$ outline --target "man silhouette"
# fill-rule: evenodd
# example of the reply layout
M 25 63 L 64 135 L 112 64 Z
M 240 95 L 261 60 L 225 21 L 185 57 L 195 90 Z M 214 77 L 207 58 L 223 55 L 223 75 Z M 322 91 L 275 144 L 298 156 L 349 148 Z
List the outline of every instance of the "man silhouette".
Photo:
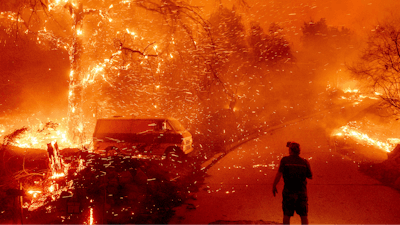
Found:
M 288 142 L 286 147 L 289 147 L 289 156 L 282 157 L 273 185 L 273 195 L 276 196 L 277 190 L 276 186 L 279 182 L 282 176 L 284 180 L 284 187 L 282 193 L 283 200 L 282 201 L 282 207 L 284 215 L 283 220 L 283 224 L 290 224 L 290 217 L 294 215 L 294 210 L 299 216 L 300 214 L 302 224 L 308 224 L 308 209 L 307 184 L 307 178 L 312 179 L 312 174 L 309 163 L 306 159 L 304 159 L 299 156 L 300 152 L 300 144 L 293 142 Z

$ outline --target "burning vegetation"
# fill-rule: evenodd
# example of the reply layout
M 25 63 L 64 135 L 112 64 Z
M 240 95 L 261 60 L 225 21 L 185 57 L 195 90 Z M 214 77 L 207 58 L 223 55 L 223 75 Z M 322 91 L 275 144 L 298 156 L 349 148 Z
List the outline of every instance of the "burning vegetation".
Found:
M 172 208 L 178 206 L 198 188 L 195 184 L 201 181 L 203 172 L 198 164 L 192 159 L 179 159 L 183 161 L 172 162 L 168 160 L 135 158 L 123 155 L 103 156 L 76 149 L 59 149 L 56 142 L 48 144 L 47 152 L 39 149 L 30 149 L 14 147 L 11 144 L 28 129 L 23 128 L 6 137 L 6 142 L 2 145 L 3 163 L 3 176 L 7 181 L 3 182 L 2 189 L 7 191 L 2 192 L 2 222 L 9 222 L 42 223 L 92 224 L 97 223 L 167 223 L 169 218 L 173 215 Z M 12 177 L 5 175 L 12 173 Z
M 352 27 L 330 25 L 330 21 L 322 17 L 315 20 L 300 13 L 318 7 L 307 4 L 292 8 L 299 13 L 288 13 L 289 19 L 264 21 L 258 17 L 260 12 L 243 0 L 234 1 L 233 6 L 220 3 L 209 12 L 196 5 L 194 1 L 156 0 L 141 1 L 125 0 L 97 1 L 73 0 L 31 0 L 27 1 L 1 1 L 0 6 L 0 46 L 2 50 L 0 69 L 4 69 L 8 75 L 0 78 L 2 85 L 0 105 L 7 107 L 1 114 L 0 135 L 4 141 L 0 153 L 2 168 L 0 222 L 57 223 L 167 223 L 175 207 L 191 196 L 201 182 L 205 171 L 200 165 L 217 154 L 224 155 L 244 142 L 266 134 L 276 128 L 302 119 L 329 113 L 343 112 L 340 118 L 327 124 L 321 124 L 330 138 L 332 148 L 350 158 L 362 149 L 363 159 L 383 161 L 399 142 L 396 114 L 375 117 L 384 102 L 390 109 L 398 110 L 397 81 L 399 59 L 388 64 L 390 58 L 398 58 L 393 47 L 397 45 L 399 31 L 394 22 L 373 30 L 361 61 L 346 67 L 345 62 L 354 60 L 357 51 L 364 48 L 359 41 L 358 31 Z M 158 159 L 116 154 L 104 156 L 93 152 L 93 133 L 96 120 L 113 116 L 166 118 L 175 116 L 193 135 L 193 153 L 175 162 Z M 390 53 L 380 60 L 379 47 L 385 39 L 391 41 Z M 347 119 L 345 107 L 360 111 L 357 117 Z M 40 68 L 33 74 L 24 72 L 26 68 Z M 382 72 L 389 79 L 384 79 L 373 71 Z M 49 86 L 55 88 L 51 92 L 41 91 Z M 17 59 L 23 59 L 19 67 Z M 32 98 L 33 93 L 41 97 Z M 272 5 L 271 14 L 276 11 Z

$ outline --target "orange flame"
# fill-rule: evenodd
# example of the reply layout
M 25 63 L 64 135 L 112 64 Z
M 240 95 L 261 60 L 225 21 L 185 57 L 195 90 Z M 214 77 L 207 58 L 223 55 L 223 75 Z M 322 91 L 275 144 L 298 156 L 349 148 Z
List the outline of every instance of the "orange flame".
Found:
M 38 191 L 30 190 L 27 192 L 32 195 L 33 198 L 35 198 L 39 195 L 38 194 L 42 193 L 42 191 Z
M 386 142 L 377 140 L 368 136 L 367 134 L 363 133 L 360 131 L 347 125 L 341 127 L 341 132 L 337 132 L 334 136 L 345 136 L 353 138 L 365 144 L 373 146 L 386 152 L 390 152 L 394 149 L 395 145 L 395 144 L 400 143 L 400 139 L 389 138 Z
M 59 150 L 55 142 L 49 144 L 49 149 L 53 148 L 53 153 L 50 157 L 50 167 L 47 185 L 44 187 L 43 192 L 39 191 L 30 191 L 27 193 L 32 193 L 34 198 L 30 203 L 25 203 L 24 207 L 31 211 L 35 210 L 43 206 L 48 198 L 49 196 L 54 201 L 60 198 L 62 192 L 70 190 L 72 188 L 73 182 L 72 180 L 66 183 L 67 185 L 60 186 L 56 181 L 57 179 L 61 179 L 65 177 L 70 167 L 70 164 L 65 163 L 63 159 L 60 156 L 58 152 Z M 80 164 L 78 169 L 82 170 L 84 168 L 83 164 L 83 160 L 80 160 Z
M 57 142 L 60 148 L 73 147 L 71 148 L 78 147 L 78 144 L 74 144 L 68 140 L 67 135 L 67 129 L 66 125 L 61 124 L 55 128 L 47 128 L 44 132 L 45 125 L 41 123 L 35 125 L 31 125 L 27 131 L 19 135 L 17 139 L 12 143 L 9 144 L 22 148 L 46 149 L 48 143 L 53 142 Z M 9 133 L 9 130 L 0 133 L 6 134 L 4 133 Z
M 94 223 L 93 212 L 93 208 L 90 208 L 90 212 L 89 225 L 93 225 Z

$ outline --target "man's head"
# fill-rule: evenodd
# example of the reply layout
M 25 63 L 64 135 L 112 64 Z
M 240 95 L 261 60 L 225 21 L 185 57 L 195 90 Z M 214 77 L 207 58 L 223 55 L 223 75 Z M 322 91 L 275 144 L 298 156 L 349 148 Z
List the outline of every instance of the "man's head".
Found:
M 287 145 L 288 148 L 289 146 L 289 154 L 292 155 L 299 155 L 300 153 L 300 145 L 298 143 L 294 142 L 288 142 Z

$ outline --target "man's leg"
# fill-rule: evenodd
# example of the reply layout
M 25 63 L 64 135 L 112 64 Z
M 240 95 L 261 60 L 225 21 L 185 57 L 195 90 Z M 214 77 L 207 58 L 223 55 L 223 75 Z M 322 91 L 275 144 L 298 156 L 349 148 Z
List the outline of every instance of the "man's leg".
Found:
M 308 220 L 308 216 L 300 216 L 301 218 L 301 223 L 304 224 L 309 224 Z
M 290 224 L 290 216 L 288 216 L 284 215 L 283 220 L 283 224 Z
M 297 202 L 296 203 L 296 212 L 300 215 L 301 219 L 301 223 L 304 224 L 309 224 L 308 219 L 308 198 L 306 193 L 302 193 L 304 194 L 299 194 L 299 197 Z
M 286 192 L 284 191 L 282 191 L 282 196 L 283 198 L 282 203 L 283 215 L 284 213 L 283 220 L 283 224 L 290 224 L 290 217 L 294 215 L 296 198 L 297 196 L 294 195 Z

